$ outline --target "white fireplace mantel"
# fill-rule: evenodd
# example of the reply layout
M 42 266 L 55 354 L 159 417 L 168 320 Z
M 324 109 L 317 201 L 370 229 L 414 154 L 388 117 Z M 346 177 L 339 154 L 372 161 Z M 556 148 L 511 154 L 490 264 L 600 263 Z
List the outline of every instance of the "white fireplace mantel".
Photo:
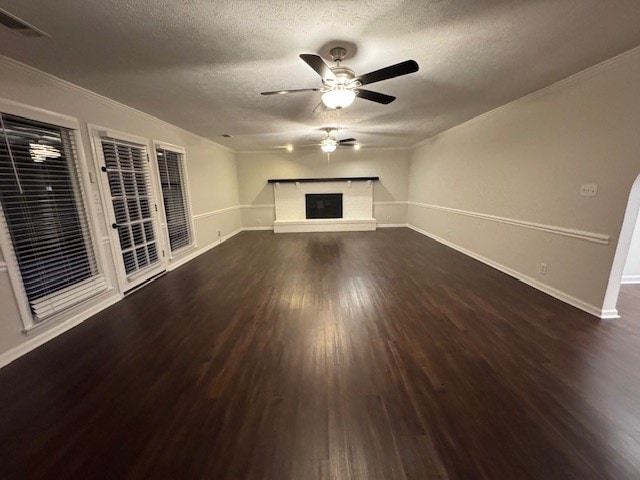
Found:
M 376 229 L 376 221 L 373 217 L 373 193 L 374 183 L 379 177 L 348 177 L 350 178 L 302 179 L 274 179 L 269 181 L 274 187 L 275 210 L 274 233 L 352 231 L 372 231 Z M 342 193 L 343 199 L 343 218 L 317 219 L 306 219 L 306 194 L 317 194 L 319 193 Z

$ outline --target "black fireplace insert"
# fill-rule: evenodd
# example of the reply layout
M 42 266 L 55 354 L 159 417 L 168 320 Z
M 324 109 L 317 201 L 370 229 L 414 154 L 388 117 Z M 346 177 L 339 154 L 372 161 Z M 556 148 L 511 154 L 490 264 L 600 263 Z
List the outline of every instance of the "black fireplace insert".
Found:
M 306 218 L 309 219 L 332 218 L 343 218 L 343 193 L 333 193 L 331 194 L 306 194 Z

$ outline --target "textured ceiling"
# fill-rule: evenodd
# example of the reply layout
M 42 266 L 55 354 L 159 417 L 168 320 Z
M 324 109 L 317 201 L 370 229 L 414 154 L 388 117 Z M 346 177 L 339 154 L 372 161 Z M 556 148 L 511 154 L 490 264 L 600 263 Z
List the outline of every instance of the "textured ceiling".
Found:
M 0 54 L 12 57 L 240 151 L 270 149 L 290 143 L 298 146 L 323 137 L 318 128 L 339 124 L 343 130 L 339 137 L 355 137 L 366 147 L 406 147 L 471 118 L 634 47 L 640 44 L 640 1 L 636 0 L 389 0 L 291 1 L 209 0 L 66 0 L 46 1 L 0 0 L 1 7 L 49 33 L 53 38 L 36 39 L 20 37 L 0 27 Z M 411 58 L 420 64 L 420 72 L 371 85 L 370 89 L 399 97 L 387 107 L 359 99 L 342 112 L 311 113 L 321 96 L 317 93 L 264 97 L 260 91 L 320 86 L 320 78 L 297 57 L 301 53 L 325 53 L 337 39 L 351 48 L 345 63 L 360 74 Z M 222 133 L 232 134 L 233 138 L 221 138 Z

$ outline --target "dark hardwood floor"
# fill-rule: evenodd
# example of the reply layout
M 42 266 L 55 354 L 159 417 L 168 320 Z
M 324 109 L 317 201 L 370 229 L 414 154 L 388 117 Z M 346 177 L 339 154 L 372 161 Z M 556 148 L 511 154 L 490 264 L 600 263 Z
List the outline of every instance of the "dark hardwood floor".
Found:
M 17 361 L 0 370 L 0 478 L 85 479 L 359 479 L 640 479 L 640 289 L 624 287 L 621 320 L 600 321 L 467 257 L 407 229 L 386 229 L 371 233 L 303 234 L 242 233 Z

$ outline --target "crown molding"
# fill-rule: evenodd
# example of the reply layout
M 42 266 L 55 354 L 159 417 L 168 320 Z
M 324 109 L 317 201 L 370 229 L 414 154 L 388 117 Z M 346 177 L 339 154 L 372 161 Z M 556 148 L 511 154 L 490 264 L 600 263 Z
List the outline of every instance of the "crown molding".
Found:
M 591 77 L 613 66 L 629 57 L 640 53 L 640 46 L 638 46 L 571 75 L 540 89 L 483 113 L 469 119 L 424 139 L 408 148 L 414 150 L 441 136 L 456 130 L 473 125 L 477 122 L 489 117 L 496 115 L 532 101 L 546 94 L 550 91 L 578 82 Z
M 5 65 L 18 70 L 32 77 L 50 84 L 54 86 L 64 88 L 77 94 L 79 93 L 92 100 L 107 106 L 126 110 L 146 120 L 151 121 L 164 126 L 178 129 L 191 135 L 194 135 L 222 149 L 235 154 L 235 150 L 220 144 L 212 140 L 173 124 L 147 113 L 103 95 L 63 79 L 39 69 L 3 55 L 0 55 L 0 65 Z

